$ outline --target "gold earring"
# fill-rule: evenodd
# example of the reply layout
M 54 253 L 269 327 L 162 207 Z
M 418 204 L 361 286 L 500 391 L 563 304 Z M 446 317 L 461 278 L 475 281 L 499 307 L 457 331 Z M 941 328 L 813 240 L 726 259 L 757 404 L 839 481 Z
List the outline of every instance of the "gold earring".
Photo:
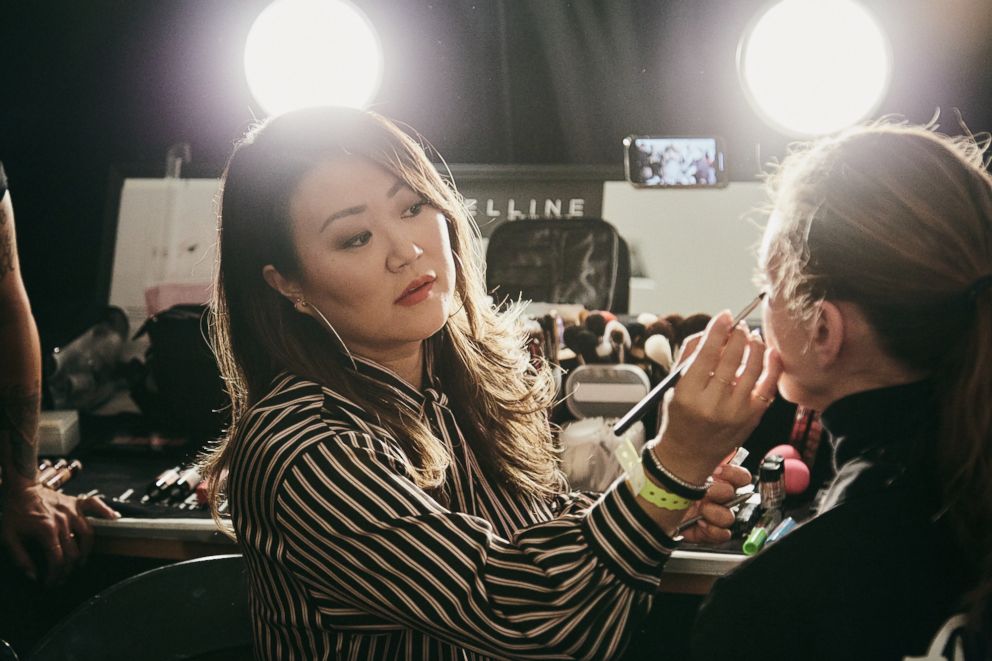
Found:
M 301 311 L 309 305 L 306 300 L 301 297 L 297 297 L 295 303 L 294 307 Z

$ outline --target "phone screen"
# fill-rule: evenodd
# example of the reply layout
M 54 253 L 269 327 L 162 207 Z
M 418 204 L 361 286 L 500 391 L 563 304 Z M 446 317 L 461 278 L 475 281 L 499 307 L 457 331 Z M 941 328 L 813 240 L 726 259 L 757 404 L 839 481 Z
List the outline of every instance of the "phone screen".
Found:
M 726 172 L 722 141 L 716 137 L 643 136 L 629 136 L 624 139 L 625 153 L 625 168 L 627 179 L 636 186 L 655 187 L 717 187 L 726 185 Z

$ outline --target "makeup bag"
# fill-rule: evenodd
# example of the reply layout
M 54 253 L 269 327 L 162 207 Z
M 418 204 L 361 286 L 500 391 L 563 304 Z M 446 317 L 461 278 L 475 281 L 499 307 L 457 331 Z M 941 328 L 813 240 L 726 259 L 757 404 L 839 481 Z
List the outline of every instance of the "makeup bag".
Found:
M 492 232 L 486 252 L 486 289 L 498 300 L 523 298 L 534 302 L 580 304 L 591 310 L 604 310 L 624 314 L 628 312 L 630 292 L 630 256 L 627 244 L 612 225 L 599 218 L 567 218 L 563 219 L 525 219 L 502 223 Z

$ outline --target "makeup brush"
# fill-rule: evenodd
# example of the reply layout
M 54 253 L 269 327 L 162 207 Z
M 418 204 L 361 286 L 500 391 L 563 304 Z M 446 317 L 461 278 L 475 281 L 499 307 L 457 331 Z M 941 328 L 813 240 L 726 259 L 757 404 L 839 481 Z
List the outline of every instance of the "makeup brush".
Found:
M 673 359 L 671 345 L 667 337 L 661 334 L 649 336 L 644 344 L 644 355 L 662 368 L 666 374 L 670 371 L 673 363 Z
M 677 384 L 686 368 L 684 364 L 672 372 L 656 386 L 639 402 L 613 426 L 613 432 L 616 436 L 620 436 L 636 422 L 642 418 L 661 398 L 665 392 Z M 734 318 L 731 327 L 733 328 L 757 307 L 765 296 L 763 291 Z

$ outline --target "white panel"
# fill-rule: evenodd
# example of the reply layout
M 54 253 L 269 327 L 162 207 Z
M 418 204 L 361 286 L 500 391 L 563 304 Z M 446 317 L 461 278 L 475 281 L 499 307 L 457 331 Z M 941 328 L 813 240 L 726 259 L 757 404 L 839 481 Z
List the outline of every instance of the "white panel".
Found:
M 145 289 L 158 285 L 204 291 L 205 295 L 213 274 L 216 237 L 216 213 L 215 200 L 219 187 L 218 179 L 127 179 L 122 187 L 111 286 L 110 303 L 124 309 L 133 323 L 140 323 L 146 316 Z
M 762 184 L 755 182 L 734 182 L 724 188 L 680 190 L 666 189 L 637 189 L 626 182 L 610 181 L 605 183 L 603 218 L 613 225 L 639 255 L 645 270 L 644 277 L 632 280 L 630 312 L 650 312 L 663 315 L 674 313 L 687 315 L 699 312 L 713 314 L 727 307 L 736 312 L 758 293 L 751 283 L 761 230 L 754 221 L 762 216 L 754 211 L 765 201 Z

